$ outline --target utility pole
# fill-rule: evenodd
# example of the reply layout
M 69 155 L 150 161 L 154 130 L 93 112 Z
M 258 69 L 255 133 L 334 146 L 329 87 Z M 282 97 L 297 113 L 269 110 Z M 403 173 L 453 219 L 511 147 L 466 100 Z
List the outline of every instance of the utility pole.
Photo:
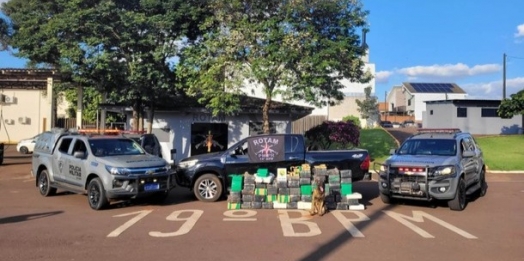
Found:
M 503 57 L 503 99 L 506 99 L 506 60 L 507 56 L 504 52 Z
M 387 121 L 388 111 L 389 111 L 389 107 L 387 103 L 387 91 L 385 91 L 384 101 L 385 117 L 385 121 Z

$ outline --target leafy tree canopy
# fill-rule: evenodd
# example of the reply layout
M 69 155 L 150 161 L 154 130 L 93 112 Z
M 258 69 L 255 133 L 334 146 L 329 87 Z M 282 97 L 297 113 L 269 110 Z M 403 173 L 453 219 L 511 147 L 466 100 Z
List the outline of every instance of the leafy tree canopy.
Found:
M 520 115 L 524 114 L 524 89 L 512 95 L 511 94 L 510 99 L 505 99 L 502 101 L 498 111 L 499 116 L 505 118 L 511 118 L 516 115 Z
M 205 16 L 204 6 L 198 0 L 131 0 L 127 1 L 105 0 L 51 0 L 47 1 L 35 0 L 11 0 L 2 6 L 2 10 L 12 21 L 13 33 L 8 42 L 19 51 L 18 55 L 37 63 L 45 63 L 60 69 L 63 74 L 68 74 L 74 83 L 83 86 L 91 86 L 100 91 L 112 93 L 108 98 L 114 102 L 131 101 L 135 111 L 141 111 L 145 103 L 153 107 L 156 100 L 169 94 L 176 95 L 174 88 L 175 80 L 172 65 L 169 60 L 179 54 L 181 43 L 195 39 L 199 33 L 198 24 Z
M 362 4 L 357 0 L 311 1 L 301 0 L 271 0 L 259 1 L 237 0 L 209 0 L 209 8 L 213 11 L 213 15 L 207 19 L 202 28 L 205 32 L 198 45 L 187 49 L 180 61 L 179 75 L 188 79 L 188 94 L 200 97 L 200 102 L 207 105 L 216 114 L 223 112 L 230 113 L 238 110 L 238 94 L 243 94 L 247 84 L 257 88 L 267 97 L 262 109 L 265 134 L 269 132 L 269 110 L 273 98 L 279 95 L 285 100 L 304 100 L 314 105 L 325 106 L 328 99 L 335 100 L 343 99 L 341 79 L 345 78 L 353 82 L 367 83 L 372 77 L 363 70 L 364 62 L 360 59 L 365 53 L 365 49 L 361 47 L 360 36 L 355 32 L 359 28 L 365 29 L 367 12 L 362 9 Z

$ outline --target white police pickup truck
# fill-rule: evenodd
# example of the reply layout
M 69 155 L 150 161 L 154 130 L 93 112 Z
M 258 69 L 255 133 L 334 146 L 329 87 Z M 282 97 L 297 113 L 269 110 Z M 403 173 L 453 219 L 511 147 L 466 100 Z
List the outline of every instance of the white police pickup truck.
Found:
M 108 206 L 113 200 L 131 199 L 141 197 L 147 197 L 157 201 L 164 200 L 175 186 L 174 172 L 166 160 L 154 155 L 149 154 L 136 142 L 129 138 L 121 136 L 92 136 L 75 134 L 60 129 L 42 133 L 37 140 L 32 159 L 32 168 L 31 173 L 36 179 L 36 184 L 42 196 L 50 196 L 56 193 L 57 189 L 78 193 L 87 194 L 89 206 L 96 211 Z
M 383 164 L 375 165 L 375 170 L 379 175 L 379 187 L 381 200 L 385 203 L 392 203 L 396 200 L 406 199 L 428 201 L 437 200 L 447 202 L 450 210 L 463 211 L 467 204 L 468 196 L 476 194 L 482 197 L 487 193 L 487 185 L 485 177 L 486 167 L 484 163 L 482 151 L 471 135 L 456 129 L 419 129 L 418 133 L 405 140 L 398 150 L 392 150 L 392 154 Z

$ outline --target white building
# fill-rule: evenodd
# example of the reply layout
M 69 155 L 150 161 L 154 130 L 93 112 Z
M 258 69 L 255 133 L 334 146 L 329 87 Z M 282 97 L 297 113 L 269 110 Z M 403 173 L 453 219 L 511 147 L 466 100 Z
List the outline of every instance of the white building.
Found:
M 413 116 L 416 122 L 422 122 L 424 113 L 426 112 L 426 101 L 445 100 L 451 100 L 466 99 L 467 93 L 456 84 L 454 83 L 414 83 L 406 82 L 399 86 L 394 86 L 388 94 L 386 100 L 390 107 L 388 109 L 389 112 L 402 113 Z

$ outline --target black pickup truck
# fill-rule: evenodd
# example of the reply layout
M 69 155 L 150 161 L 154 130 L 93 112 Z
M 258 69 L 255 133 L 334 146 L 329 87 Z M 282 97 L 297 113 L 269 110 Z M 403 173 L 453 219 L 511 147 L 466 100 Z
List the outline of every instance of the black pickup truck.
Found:
M 222 197 L 230 186 L 228 176 L 230 174 L 256 173 L 258 168 L 266 168 L 272 173 L 276 173 L 276 168 L 287 168 L 307 163 L 313 166 L 319 164 L 326 164 L 327 168 L 351 169 L 353 181 L 362 180 L 368 172 L 370 163 L 370 158 L 367 150 L 360 149 L 319 151 L 306 151 L 304 135 L 288 134 L 274 134 L 268 135 L 252 136 L 244 139 L 222 152 L 203 154 L 194 156 L 181 160 L 177 167 L 176 179 L 179 186 L 189 188 L 194 191 L 195 196 L 201 201 L 210 202 L 216 201 Z

